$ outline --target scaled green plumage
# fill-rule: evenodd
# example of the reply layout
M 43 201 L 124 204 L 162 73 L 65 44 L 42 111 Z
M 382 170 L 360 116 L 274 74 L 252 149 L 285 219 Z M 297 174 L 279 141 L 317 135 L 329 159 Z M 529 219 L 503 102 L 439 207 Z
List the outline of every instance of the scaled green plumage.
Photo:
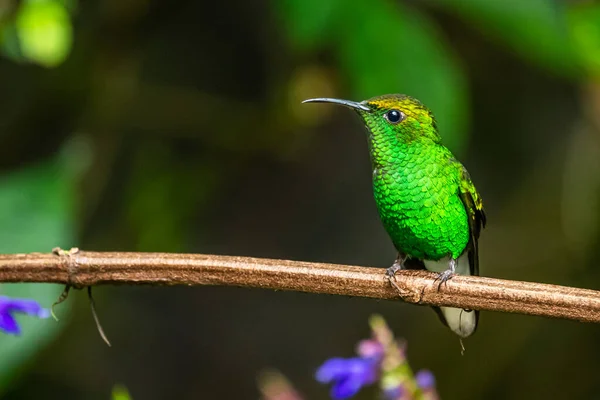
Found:
M 441 142 L 433 113 L 416 99 L 403 95 L 386 95 L 366 100 L 360 103 L 334 99 L 312 99 L 306 101 L 338 103 L 352 108 L 360 115 L 368 130 L 368 137 L 373 173 L 373 186 L 376 203 L 383 224 L 399 254 L 398 260 L 388 271 L 392 275 L 402 267 L 407 257 L 413 257 L 424 261 L 427 268 L 441 273 L 440 278 L 442 282 L 450 278 L 457 269 L 461 273 L 478 274 L 478 264 L 477 243 L 481 229 L 486 222 L 481 199 L 464 167 Z M 464 310 L 442 308 L 445 322 L 463 338 L 472 334 L 477 324 L 477 315 Z M 426 262 L 448 260 L 445 268 Z

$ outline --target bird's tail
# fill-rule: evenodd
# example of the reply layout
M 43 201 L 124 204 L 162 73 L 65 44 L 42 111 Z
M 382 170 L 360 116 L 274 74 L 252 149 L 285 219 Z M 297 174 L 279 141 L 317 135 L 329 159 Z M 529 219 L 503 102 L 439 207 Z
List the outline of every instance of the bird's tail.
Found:
M 465 310 L 460 308 L 444 307 L 433 307 L 442 322 L 458 335 L 462 338 L 466 338 L 474 333 L 478 325 L 479 311 L 475 310 Z M 473 262 L 466 251 L 457 261 L 456 273 L 460 275 L 472 275 L 473 267 L 471 264 Z M 435 272 L 441 272 L 447 269 L 449 260 L 447 258 L 437 261 L 424 261 L 426 269 Z

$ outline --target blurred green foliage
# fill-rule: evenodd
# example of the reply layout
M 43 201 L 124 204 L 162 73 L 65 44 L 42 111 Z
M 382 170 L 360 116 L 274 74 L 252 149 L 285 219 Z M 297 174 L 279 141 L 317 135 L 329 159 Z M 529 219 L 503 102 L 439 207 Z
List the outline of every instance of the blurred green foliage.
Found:
M 575 2 L 565 2 L 549 0 L 530 0 L 526 1 L 516 0 L 466 0 L 462 1 L 444 0 L 434 0 L 437 4 L 458 15 L 485 33 L 507 44 L 509 51 L 517 52 L 520 56 L 537 63 L 541 66 L 561 73 L 572 74 L 576 73 L 580 63 L 569 34 L 565 13 L 569 3 L 575 6 Z
M 570 7 L 568 17 L 571 37 L 574 43 L 575 50 L 583 63 L 586 72 L 591 76 L 597 76 L 600 72 L 600 3 L 593 5 L 585 5 L 577 7 Z
M 0 177 L 0 253 L 10 253 L 48 251 L 57 246 L 70 247 L 76 243 L 74 224 L 74 175 L 65 162 L 64 153 L 55 159 L 14 172 Z M 51 342 L 65 325 L 50 319 L 41 320 L 34 318 L 22 317 L 19 321 L 23 331 L 22 336 L 11 336 L 0 333 L 0 394 L 17 375 L 20 369 L 39 350 Z M 31 298 L 37 300 L 43 307 L 48 308 L 56 301 L 63 288 L 57 285 L 39 284 L 1 284 L 0 291 L 3 295 L 21 298 Z M 64 317 L 69 308 L 68 303 L 60 306 L 60 315 Z
M 325 47 L 332 47 L 337 53 L 338 61 L 352 91 L 352 99 L 363 99 L 385 93 L 405 93 L 420 99 L 432 109 L 437 117 L 441 133 L 448 146 L 459 152 L 465 143 L 470 110 L 467 79 L 462 65 L 431 18 L 408 4 L 386 0 L 361 1 L 348 6 L 347 2 L 339 0 L 284 0 L 274 2 L 284 19 L 291 41 L 300 51 L 309 52 Z M 485 34 L 505 43 L 509 49 L 522 57 L 554 72 L 577 78 L 597 72 L 600 64 L 600 3 L 557 2 L 550 0 L 508 0 L 504 1 L 474 0 L 461 1 L 447 0 L 435 0 L 428 5 L 444 9 L 463 18 Z
M 73 6 L 72 2 L 65 0 L 25 0 L 17 3 L 3 2 L 16 8 L 12 9 L 3 9 L 0 5 L 0 37 L 2 41 L 2 49 L 4 54 L 15 61 L 29 61 L 47 67 L 54 67 L 59 65 L 66 59 L 70 52 L 73 38 L 71 18 L 68 6 Z
M 281 9 L 291 40 L 303 51 L 314 51 L 320 47 L 331 46 L 336 50 L 340 66 L 352 90 L 353 99 L 360 100 L 386 93 L 405 93 L 420 99 L 432 109 L 437 117 L 440 129 L 449 146 L 458 150 L 464 142 L 468 118 L 468 98 L 464 73 L 450 47 L 446 45 L 434 22 L 417 10 L 400 3 L 395 3 L 388 0 L 379 0 L 355 2 L 350 7 L 346 2 L 338 0 L 313 1 L 295 0 L 286 0 L 273 3 Z

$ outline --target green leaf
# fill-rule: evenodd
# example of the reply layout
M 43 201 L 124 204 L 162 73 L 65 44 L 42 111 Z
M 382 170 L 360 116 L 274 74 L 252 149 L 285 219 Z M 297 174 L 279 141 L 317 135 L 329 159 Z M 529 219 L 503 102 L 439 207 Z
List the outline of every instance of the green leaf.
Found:
M 41 65 L 48 67 L 54 67 L 62 63 L 69 54 L 72 44 L 72 28 L 69 14 L 63 2 L 50 0 L 31 0 L 23 3 L 18 12 L 16 19 L 16 25 L 20 41 L 20 45 L 23 56 Z
M 346 70 L 356 98 L 361 100 L 378 95 L 392 93 L 403 93 L 417 98 L 434 111 L 445 144 L 458 152 L 467 134 L 468 108 L 468 97 L 466 87 L 466 79 L 462 69 L 432 22 L 424 15 L 400 3 L 394 3 L 384 0 L 367 2 L 358 2 L 345 9 L 343 15 L 346 19 L 345 30 L 340 32 L 338 41 L 341 65 Z
M 8 253 L 42 251 L 49 251 L 56 246 L 68 248 L 74 244 L 73 201 L 73 174 L 67 170 L 62 158 L 0 177 L 0 253 Z M 17 317 L 24 333 L 18 337 L 0 333 L 0 392 L 5 390 L 10 381 L 27 362 L 31 360 L 34 354 L 54 339 L 64 325 L 64 322 L 58 323 L 52 319 L 42 320 L 26 316 Z M 44 307 L 48 308 L 55 302 L 62 290 L 61 286 L 46 284 L 1 284 L 0 293 L 13 297 L 36 299 Z M 70 306 L 64 302 L 60 307 L 60 315 L 64 315 Z

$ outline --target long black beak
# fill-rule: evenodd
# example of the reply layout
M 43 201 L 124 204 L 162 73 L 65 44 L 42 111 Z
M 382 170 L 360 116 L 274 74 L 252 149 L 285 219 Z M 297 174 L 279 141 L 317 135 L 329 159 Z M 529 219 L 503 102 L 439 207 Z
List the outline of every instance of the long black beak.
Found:
M 302 103 L 308 103 L 312 102 L 323 103 L 333 103 L 342 105 L 359 110 L 369 112 L 372 110 L 362 103 L 346 100 L 330 98 L 314 98 L 312 99 L 308 99 L 303 101 Z

